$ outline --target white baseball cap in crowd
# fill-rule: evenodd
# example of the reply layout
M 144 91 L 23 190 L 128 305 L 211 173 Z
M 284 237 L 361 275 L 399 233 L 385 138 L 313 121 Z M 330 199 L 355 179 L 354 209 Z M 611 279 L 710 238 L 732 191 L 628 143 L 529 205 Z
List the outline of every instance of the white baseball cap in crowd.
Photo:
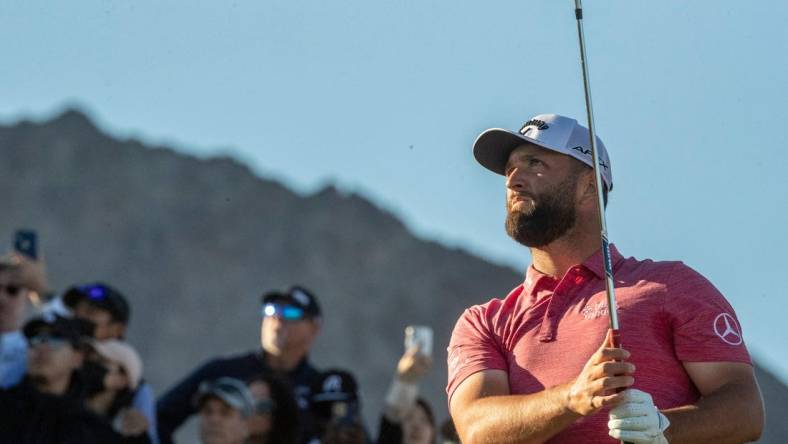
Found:
M 124 370 L 128 378 L 130 388 L 135 391 L 141 380 L 143 367 L 141 358 L 134 348 L 124 341 L 112 339 L 102 341 L 94 340 L 91 344 L 98 354 L 110 361 L 119 364 Z
M 593 166 L 592 152 L 590 145 L 590 134 L 588 129 L 578 123 L 575 119 L 555 114 L 542 114 L 534 117 L 526 122 L 518 132 L 497 128 L 488 129 L 481 133 L 474 142 L 473 151 L 474 156 L 479 163 L 486 168 L 498 174 L 505 175 L 505 166 L 512 151 L 519 146 L 528 143 L 563 154 L 570 156 L 589 166 Z M 608 153 L 601 139 L 597 135 L 596 144 L 599 153 L 600 165 L 602 178 L 609 192 L 613 186 L 612 173 Z

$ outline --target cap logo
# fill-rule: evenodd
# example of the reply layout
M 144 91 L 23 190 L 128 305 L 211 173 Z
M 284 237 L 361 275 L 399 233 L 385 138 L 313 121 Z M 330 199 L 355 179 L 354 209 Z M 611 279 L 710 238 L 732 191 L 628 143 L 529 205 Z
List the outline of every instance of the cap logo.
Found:
M 593 155 L 591 149 L 586 149 L 581 146 L 577 146 L 572 148 L 571 149 L 579 152 L 584 155 L 589 156 Z M 609 168 L 607 164 L 602 160 L 600 159 L 599 164 L 606 170 Z
M 294 289 L 292 292 L 292 296 L 297 302 L 303 306 L 308 306 L 310 302 L 309 297 L 302 291 L 298 289 Z
M 323 392 L 340 392 L 342 387 L 342 381 L 340 375 L 331 375 L 324 381 L 323 386 Z
M 544 130 L 549 129 L 549 125 L 545 122 L 541 120 L 536 119 L 532 119 L 525 123 L 522 127 L 519 132 L 522 135 L 526 135 L 535 128 L 538 130 Z

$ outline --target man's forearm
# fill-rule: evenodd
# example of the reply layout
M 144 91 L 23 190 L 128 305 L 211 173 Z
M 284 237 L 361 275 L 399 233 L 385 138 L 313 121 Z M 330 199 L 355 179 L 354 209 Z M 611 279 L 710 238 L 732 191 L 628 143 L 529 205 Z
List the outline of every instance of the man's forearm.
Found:
M 467 424 L 461 432 L 464 444 L 497 443 L 542 443 L 576 421 L 581 416 L 568 408 L 568 386 L 558 386 L 534 394 L 522 395 L 492 396 L 476 400 L 461 413 L 460 423 Z
M 694 405 L 680 407 L 661 411 L 669 418 L 671 424 L 664 434 L 670 444 L 699 444 L 704 443 L 727 444 L 743 443 L 757 440 L 762 432 L 764 417 L 763 408 L 757 387 L 745 383 L 741 384 L 736 383 L 724 386 L 708 396 L 702 398 Z

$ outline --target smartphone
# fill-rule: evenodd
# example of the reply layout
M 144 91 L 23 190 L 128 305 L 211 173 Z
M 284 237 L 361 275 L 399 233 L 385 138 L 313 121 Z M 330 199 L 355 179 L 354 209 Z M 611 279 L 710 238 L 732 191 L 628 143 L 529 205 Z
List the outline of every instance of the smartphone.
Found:
M 433 329 L 428 326 L 408 326 L 405 330 L 405 348 L 408 350 L 418 347 L 420 351 L 420 353 L 426 356 L 432 356 L 433 344 Z
M 26 256 L 31 259 L 36 260 L 38 259 L 38 241 L 36 232 L 31 230 L 17 230 L 14 239 L 14 250 Z

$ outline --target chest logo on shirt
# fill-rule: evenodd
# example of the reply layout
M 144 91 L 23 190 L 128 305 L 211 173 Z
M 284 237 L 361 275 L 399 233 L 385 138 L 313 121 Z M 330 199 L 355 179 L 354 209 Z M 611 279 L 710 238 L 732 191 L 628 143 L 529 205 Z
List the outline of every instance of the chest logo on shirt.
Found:
M 596 319 L 600 317 L 607 316 L 609 312 L 608 309 L 607 300 L 594 303 L 588 303 L 581 311 L 581 313 L 586 320 Z M 617 309 L 620 310 L 620 305 Z
M 722 339 L 722 341 L 730 345 L 734 345 L 734 346 L 742 344 L 743 340 L 740 328 L 734 317 L 727 313 L 721 313 L 715 318 L 713 326 L 715 334 Z

